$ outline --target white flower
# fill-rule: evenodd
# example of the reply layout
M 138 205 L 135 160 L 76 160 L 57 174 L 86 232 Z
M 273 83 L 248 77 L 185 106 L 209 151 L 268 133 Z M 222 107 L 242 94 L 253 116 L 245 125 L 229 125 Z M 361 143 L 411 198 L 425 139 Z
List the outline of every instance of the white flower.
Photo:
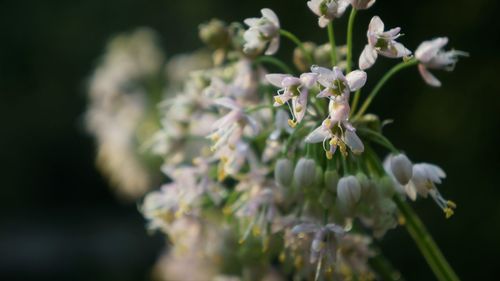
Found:
M 434 184 L 440 184 L 446 176 L 445 172 L 438 166 L 433 164 L 423 163 L 413 164 L 411 174 L 413 175 L 406 185 L 401 185 L 399 179 L 397 179 L 393 173 L 394 169 L 392 169 L 393 157 L 389 156 L 384 160 L 384 168 L 389 175 L 393 178 L 393 182 L 397 190 L 404 191 L 409 198 L 414 201 L 417 199 L 417 195 L 426 198 L 430 195 L 433 199 L 444 212 L 447 218 L 453 215 L 456 206 L 454 202 L 444 199 Z M 407 166 L 407 163 L 403 165 Z
M 418 67 L 420 73 L 425 82 L 431 86 L 437 87 L 441 86 L 441 82 L 427 70 L 430 69 L 442 69 L 447 71 L 451 71 L 453 70 L 458 59 L 461 56 L 467 57 L 468 53 L 456 50 L 446 51 L 441 50 L 448 42 L 448 38 L 444 37 L 440 37 L 432 40 L 422 42 L 415 52 L 415 56 L 420 63 Z
M 363 9 L 367 9 L 371 7 L 376 1 L 377 0 L 350 0 L 351 4 L 355 9 L 359 10 Z
M 245 31 L 243 36 L 245 41 L 244 48 L 244 53 L 250 53 L 263 50 L 268 45 L 265 54 L 268 55 L 272 55 L 278 51 L 280 40 L 279 32 L 280 28 L 280 23 L 278 18 L 274 12 L 267 8 L 261 10 L 262 18 L 249 18 L 244 20 L 244 23 L 248 25 L 249 29 Z
M 319 26 L 323 28 L 327 26 L 334 18 L 338 18 L 342 16 L 349 5 L 351 1 L 347 0 L 311 0 L 307 2 L 307 4 L 311 11 L 315 13 L 319 17 L 318 22 Z
M 309 234 L 313 234 L 313 237 L 310 248 L 310 255 L 309 262 L 313 264 L 317 263 L 316 274 L 315 280 L 317 280 L 322 268 L 324 258 L 326 258 L 326 267 L 331 270 L 337 259 L 337 246 L 340 238 L 344 236 L 345 230 L 341 227 L 333 223 L 330 223 L 325 225 L 321 225 L 317 223 L 303 223 L 293 227 L 291 233 L 302 237 Z
M 311 71 L 317 74 L 318 76 L 317 80 L 325 89 L 318 94 L 318 97 L 330 97 L 343 95 L 347 95 L 347 99 L 349 98 L 349 94 L 363 87 L 366 82 L 367 78 L 366 72 L 360 70 L 356 70 L 351 72 L 345 76 L 342 72 L 341 69 L 335 66 L 332 70 L 322 67 L 315 65 L 311 67 Z
M 384 24 L 378 16 L 374 16 L 371 20 L 367 31 L 368 42 L 359 58 L 359 68 L 364 70 L 370 68 L 376 61 L 378 54 L 391 58 L 399 58 L 409 56 L 412 52 L 395 40 L 401 36 L 399 27 L 393 28 L 384 32 Z
M 307 108 L 309 89 L 315 85 L 318 75 L 315 73 L 302 73 L 299 79 L 287 74 L 270 74 L 266 75 L 266 79 L 273 85 L 280 88 L 277 95 L 273 97 L 275 101 L 274 106 L 280 106 L 291 101 L 291 113 L 293 118 L 288 122 L 291 127 L 294 127 L 301 122 L 305 115 Z

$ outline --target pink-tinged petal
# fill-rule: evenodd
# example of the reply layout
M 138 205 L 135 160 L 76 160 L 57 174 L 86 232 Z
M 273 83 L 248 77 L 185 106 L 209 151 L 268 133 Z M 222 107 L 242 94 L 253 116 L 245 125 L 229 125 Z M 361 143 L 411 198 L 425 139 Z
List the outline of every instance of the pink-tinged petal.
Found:
M 429 85 L 435 87 L 439 87 L 441 86 L 441 82 L 430 72 L 427 69 L 423 64 L 419 64 L 418 67 L 418 69 L 424 81 Z
M 312 12 L 319 16 L 321 15 L 320 7 L 322 0 L 312 0 L 307 2 L 307 5 Z
M 396 57 L 403 57 L 411 55 L 412 52 L 408 49 L 402 44 L 397 42 L 396 41 L 393 45 L 393 47 L 396 51 Z
M 225 127 L 231 124 L 232 123 L 237 122 L 241 115 L 239 111 L 232 111 L 217 120 L 212 124 L 212 128 L 215 129 L 220 129 L 221 127 Z
M 244 20 L 244 23 L 249 26 L 251 27 L 257 25 L 257 24 L 259 20 L 258 18 L 248 18 Z
M 400 27 L 397 27 L 393 28 L 383 33 L 385 36 L 390 37 L 394 37 L 398 35 L 400 33 L 401 29 Z
M 375 17 L 372 17 L 371 21 L 370 21 L 368 30 L 371 32 L 378 33 L 382 33 L 384 30 L 384 24 L 381 19 L 377 16 L 373 16 Z
M 306 89 L 302 89 L 302 90 L 299 96 L 294 98 L 292 102 L 293 109 L 297 124 L 298 123 L 300 123 L 305 115 L 306 110 L 307 108 L 308 96 L 308 92 Z
M 280 37 L 278 36 L 276 36 L 272 38 L 266 51 L 265 50 L 265 55 L 272 55 L 276 53 L 278 51 L 280 43 Z
M 346 82 L 345 77 L 342 71 L 339 67 L 335 66 L 333 68 L 333 80 L 340 80 Z
M 230 109 L 235 110 L 241 110 L 241 108 L 240 106 L 234 99 L 226 97 L 221 97 L 223 98 L 218 98 L 214 100 L 214 104 L 217 105 Z
M 318 143 L 322 142 L 326 139 L 331 138 L 332 135 L 330 130 L 326 129 L 323 125 L 320 125 L 319 127 L 314 130 L 306 137 L 305 142 L 308 143 Z
M 288 76 L 283 79 L 282 84 L 281 82 L 282 87 L 286 88 L 294 86 L 299 86 L 301 82 L 300 79 L 292 76 Z
M 350 107 L 348 103 L 347 102 L 343 103 L 333 102 L 330 107 L 331 108 L 330 113 L 330 119 L 332 124 L 333 124 L 346 120 L 349 116 L 350 111 Z
M 328 230 L 337 234 L 344 234 L 345 232 L 344 228 L 341 227 L 341 226 L 331 223 L 332 224 L 328 224 L 325 226 Z
M 314 66 L 311 66 L 311 71 L 314 73 L 318 74 L 318 81 L 322 86 L 327 87 L 331 87 L 335 79 L 333 71 L 327 68 L 321 67 L 316 65 L 312 65 Z
M 326 88 L 320 92 L 316 97 L 321 98 L 330 97 L 328 96 L 333 96 L 333 95 L 330 88 Z
M 415 57 L 421 62 L 425 63 L 429 62 L 432 58 L 436 56 L 440 49 L 444 47 L 448 42 L 448 38 L 446 37 L 441 37 L 431 40 L 422 42 L 418 47 L 416 51 L 415 52 Z
M 365 70 L 371 67 L 375 62 L 377 58 L 377 53 L 375 49 L 370 45 L 367 44 L 364 49 L 359 58 L 359 62 L 358 62 L 360 70 Z
M 351 91 L 355 91 L 361 88 L 365 85 L 367 79 L 367 75 L 366 72 L 359 70 L 355 70 L 346 75 L 346 79 L 348 83 L 349 87 Z
M 278 27 L 280 26 L 280 24 L 279 20 L 277 16 L 272 10 L 268 8 L 265 8 L 261 10 L 261 14 L 266 18 L 270 20 L 272 23 Z
M 281 88 L 282 86 L 282 81 L 287 77 L 291 77 L 291 75 L 285 74 L 267 74 L 265 77 L 268 82 L 277 87 Z
M 318 77 L 318 74 L 316 73 L 304 73 L 300 75 L 300 80 L 302 85 L 308 89 L 314 86 L 314 85 L 317 81 Z

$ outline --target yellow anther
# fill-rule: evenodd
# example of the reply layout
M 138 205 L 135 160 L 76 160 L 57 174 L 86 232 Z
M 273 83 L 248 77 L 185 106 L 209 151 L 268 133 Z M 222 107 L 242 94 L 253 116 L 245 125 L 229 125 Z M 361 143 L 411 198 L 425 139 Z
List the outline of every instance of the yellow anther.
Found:
M 277 104 L 282 105 L 284 104 L 283 100 L 278 96 L 275 96 L 274 99 Z
M 447 206 L 453 209 L 456 209 L 457 207 L 455 203 L 453 201 L 449 200 L 447 202 Z
M 293 128 L 295 128 L 297 124 L 298 123 L 290 119 L 288 121 L 288 125 Z
M 238 242 L 239 244 L 243 244 L 245 242 L 245 238 L 241 238 Z
M 331 120 L 330 119 L 326 119 L 324 122 L 324 126 L 328 127 L 328 129 L 331 125 Z
M 279 257 L 279 261 L 282 263 L 284 263 L 286 260 L 286 255 L 284 251 L 280 253 Z
M 218 176 L 218 181 L 222 182 L 226 177 L 226 174 L 223 168 L 219 168 L 218 171 L 217 178 Z
M 233 144 L 229 144 L 228 146 L 231 150 L 235 150 L 236 146 Z
M 213 142 L 215 142 L 219 140 L 220 138 L 220 136 L 216 133 L 215 133 L 211 135 L 210 138 Z
M 451 217 L 454 213 L 453 209 L 452 209 L 448 207 L 449 208 L 444 208 L 443 210 L 445 214 L 445 216 L 447 219 Z
M 398 218 L 398 223 L 401 225 L 405 225 L 406 221 L 406 219 L 401 215 L 399 215 Z
M 331 151 L 326 151 L 326 156 L 328 160 L 331 160 L 333 157 L 333 153 L 329 152 Z

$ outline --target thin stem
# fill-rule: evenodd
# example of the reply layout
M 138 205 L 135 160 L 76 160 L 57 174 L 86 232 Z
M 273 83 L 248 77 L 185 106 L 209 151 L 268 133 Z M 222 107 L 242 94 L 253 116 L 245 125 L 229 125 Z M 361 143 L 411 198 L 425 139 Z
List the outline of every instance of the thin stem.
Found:
M 394 195 L 393 200 L 397 206 L 406 223 L 406 228 L 419 248 L 424 257 L 439 281 L 459 281 L 459 278 L 451 267 L 422 222 L 408 204 L 404 201 L 403 201 L 399 195 Z
M 274 57 L 268 56 L 261 56 L 255 59 L 256 64 L 257 63 L 267 63 L 275 66 L 279 68 L 286 73 L 292 74 L 293 72 L 284 62 Z
M 399 153 L 399 150 L 384 136 L 380 133 L 366 128 L 358 128 L 359 132 L 368 136 L 374 141 L 390 150 L 392 153 L 397 154 Z
M 311 66 L 314 62 L 314 61 L 310 53 L 306 51 L 302 42 L 299 38 L 292 33 L 286 30 L 282 29 L 280 29 L 280 34 L 285 37 L 294 42 L 303 53 L 310 65 L 311 63 Z
M 359 102 L 361 90 L 360 89 L 355 92 L 351 107 L 350 115 L 352 115 L 356 110 Z
M 329 40 L 331 47 L 331 60 L 332 66 L 334 66 L 338 63 L 337 62 L 336 45 L 334 35 L 333 21 L 328 24 L 328 34 Z
M 403 69 L 417 64 L 419 62 L 414 58 L 407 61 L 404 61 L 396 65 L 388 71 L 376 85 L 367 98 L 364 102 L 358 113 L 356 114 L 354 118 L 356 119 L 362 116 L 369 106 L 377 94 L 383 86 L 392 76 L 398 72 Z
M 348 24 L 347 35 L 347 60 L 346 73 L 347 73 L 351 72 L 352 66 L 352 40 L 353 28 L 356 15 L 357 11 L 355 8 L 352 8 L 351 11 L 349 18 Z

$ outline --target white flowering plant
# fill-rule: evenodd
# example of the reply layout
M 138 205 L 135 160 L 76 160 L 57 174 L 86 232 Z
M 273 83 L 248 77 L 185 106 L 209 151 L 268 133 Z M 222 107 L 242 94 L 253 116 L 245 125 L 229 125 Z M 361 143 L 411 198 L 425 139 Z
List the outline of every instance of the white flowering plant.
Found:
M 447 219 L 453 215 L 456 205 L 443 197 L 437 187 L 447 175 L 441 167 L 427 163 L 414 163 L 383 134 L 382 128 L 389 123 L 366 111 L 388 81 L 403 69 L 416 66 L 426 84 L 437 87 L 442 83 L 428 70 L 437 69 L 452 70 L 460 56 L 467 56 L 466 52 L 442 50 L 449 40 L 445 37 L 425 41 L 413 52 L 403 44 L 399 26 L 387 30 L 379 16 L 373 16 L 367 29 L 367 43 L 355 65 L 353 55 L 353 28 L 357 13 L 373 7 L 375 0 L 311 0 L 306 4 L 318 18 L 319 28 L 327 28 L 328 42 L 320 45 L 302 41 L 281 26 L 278 16 L 271 9 L 261 9 L 261 17 L 228 24 L 216 19 L 200 26 L 200 37 L 209 50 L 170 59 L 166 67 L 168 79 L 163 98 L 157 106 L 158 118 L 154 132 L 137 147 L 161 157 L 165 183 L 158 189 L 147 193 L 140 204 L 140 210 L 148 221 L 148 229 L 165 232 L 170 245 L 159 267 L 166 280 L 398 280 L 402 278 L 384 257 L 373 241 L 399 225 L 406 227 L 438 280 L 459 280 L 418 217 L 407 202 L 421 198 L 433 198 Z M 370 90 L 364 87 L 371 74 L 367 72 L 380 56 L 398 61 Z M 279 51 L 281 39 L 288 39 L 297 46 L 293 53 L 294 69 L 273 55 Z M 338 46 L 334 37 L 334 26 L 349 9 L 346 45 Z M 106 145 L 110 147 L 124 141 L 112 138 Z M 92 130 L 99 140 L 107 130 Z M 94 100 L 87 116 L 92 123 Z M 384 160 L 375 151 L 388 150 Z M 126 163 L 107 170 L 125 168 Z

